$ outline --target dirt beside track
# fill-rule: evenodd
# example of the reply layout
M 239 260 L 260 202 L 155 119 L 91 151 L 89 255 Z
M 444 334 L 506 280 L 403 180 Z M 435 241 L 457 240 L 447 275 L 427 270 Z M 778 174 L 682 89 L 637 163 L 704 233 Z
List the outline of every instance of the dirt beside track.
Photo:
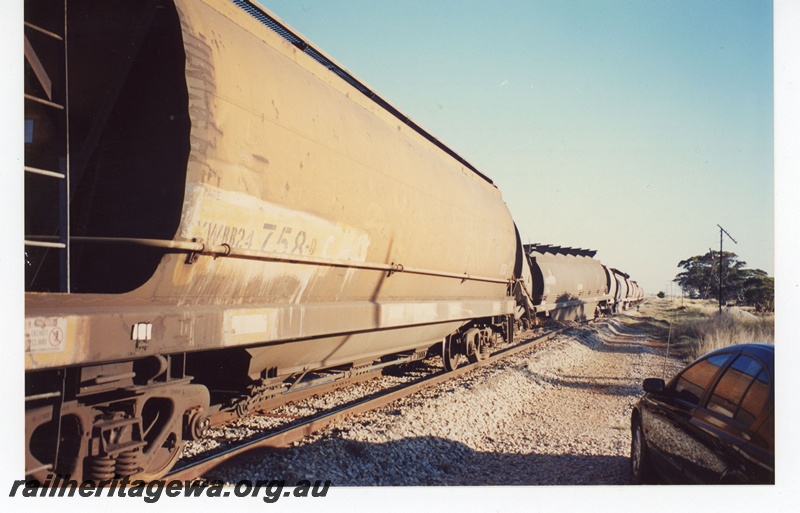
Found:
M 572 328 L 531 352 L 526 352 L 356 418 L 313 437 L 289 449 L 256 451 L 242 460 L 213 471 L 205 477 L 233 483 L 240 479 L 261 480 L 330 480 L 334 486 L 403 485 L 603 485 L 628 483 L 629 421 L 631 407 L 642 394 L 641 383 L 645 377 L 661 376 L 666 362 L 667 378 L 675 373 L 683 364 L 674 358 L 664 359 L 664 346 L 618 318 Z

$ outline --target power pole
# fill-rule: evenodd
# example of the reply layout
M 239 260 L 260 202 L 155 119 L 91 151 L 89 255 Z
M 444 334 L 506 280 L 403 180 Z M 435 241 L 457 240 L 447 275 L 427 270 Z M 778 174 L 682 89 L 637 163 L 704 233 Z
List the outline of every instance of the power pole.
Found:
M 723 233 L 729 237 L 735 244 L 738 244 L 736 240 L 723 228 L 718 224 L 720 231 L 720 253 L 719 276 L 719 314 L 721 315 L 722 311 L 723 293 L 723 266 L 724 262 L 723 249 Z

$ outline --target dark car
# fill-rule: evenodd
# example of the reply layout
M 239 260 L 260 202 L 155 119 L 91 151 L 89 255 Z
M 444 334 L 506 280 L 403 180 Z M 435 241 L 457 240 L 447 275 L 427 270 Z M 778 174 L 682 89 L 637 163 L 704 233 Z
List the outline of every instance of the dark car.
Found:
M 633 483 L 654 482 L 691 483 L 774 483 L 774 346 L 770 344 L 743 344 L 716 350 L 701 357 L 678 374 L 667 384 L 660 378 L 649 378 L 644 381 L 645 394 L 633 409 L 631 420 L 631 474 Z

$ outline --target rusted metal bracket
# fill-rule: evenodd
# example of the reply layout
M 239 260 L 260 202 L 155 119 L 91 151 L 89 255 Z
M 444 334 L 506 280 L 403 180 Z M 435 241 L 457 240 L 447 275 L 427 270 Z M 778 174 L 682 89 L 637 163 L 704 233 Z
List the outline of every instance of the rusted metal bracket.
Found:
M 402 264 L 396 264 L 392 261 L 387 277 L 391 277 L 394 273 L 403 272 L 405 268 Z
M 198 260 L 201 253 L 205 250 L 205 246 L 202 238 L 193 238 L 192 241 L 193 242 L 201 244 L 202 248 L 198 251 L 190 251 L 187 255 L 185 263 L 189 265 L 194 264 Z

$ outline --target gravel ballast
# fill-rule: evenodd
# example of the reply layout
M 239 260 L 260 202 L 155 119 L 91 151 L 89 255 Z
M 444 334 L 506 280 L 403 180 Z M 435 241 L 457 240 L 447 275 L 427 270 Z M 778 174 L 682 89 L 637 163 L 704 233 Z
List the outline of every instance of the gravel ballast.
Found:
M 617 319 L 571 328 L 532 351 L 522 353 L 371 412 L 352 418 L 286 449 L 259 451 L 210 472 L 206 477 L 232 483 L 242 480 L 330 480 L 333 486 L 401 485 L 406 486 L 448 485 L 600 485 L 629 483 L 628 460 L 630 440 L 629 421 L 631 408 L 642 394 L 641 381 L 646 377 L 663 375 L 665 364 L 667 378 L 683 366 L 679 360 L 665 359 L 663 347 Z

